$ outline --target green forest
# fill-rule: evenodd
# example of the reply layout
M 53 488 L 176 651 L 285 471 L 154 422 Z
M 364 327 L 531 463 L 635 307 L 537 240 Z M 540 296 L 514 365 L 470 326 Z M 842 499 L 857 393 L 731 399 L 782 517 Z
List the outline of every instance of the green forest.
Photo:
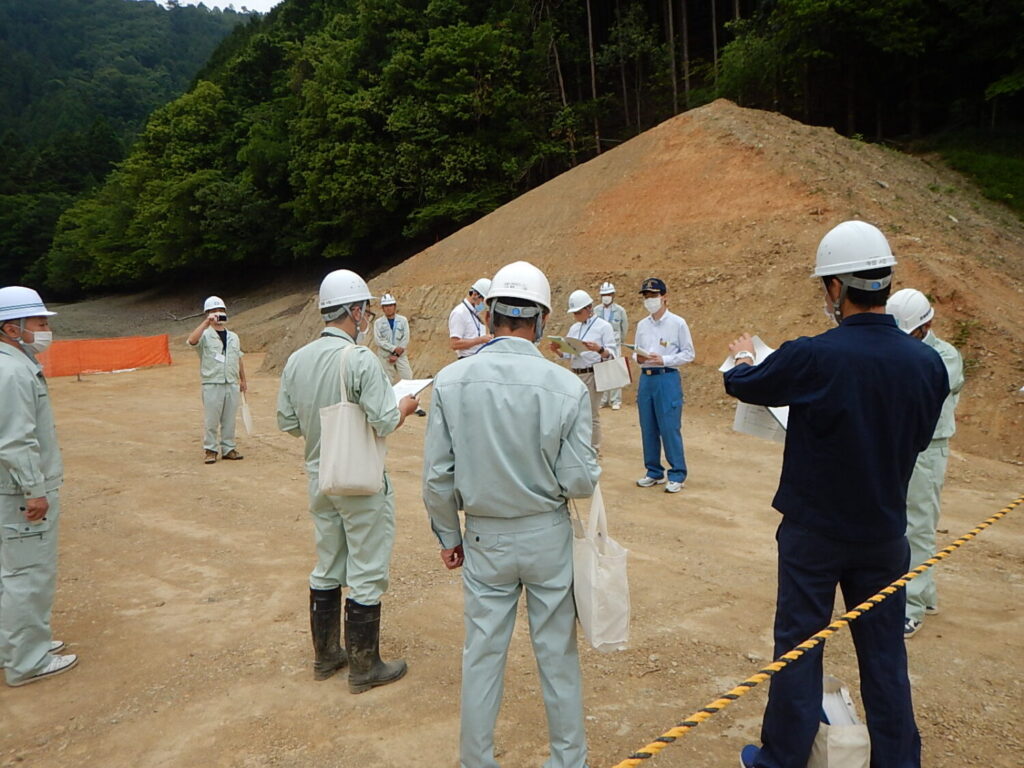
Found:
M 219 43 L 234 27 L 249 20 L 248 14 L 188 6 L 164 8 L 149 0 L 3 0 L 0 4 L 0 53 L 4 74 L 0 86 L 0 285 L 18 281 L 46 256 L 58 217 L 83 193 L 96 187 L 123 157 L 152 111 L 185 92 Z
M 970 148 L 1010 136 L 997 165 L 1004 177 L 1024 178 L 1020 133 L 1024 113 L 1024 0 L 370 0 L 287 0 L 268 14 L 236 26 L 200 68 L 187 92 L 154 110 L 122 159 L 116 140 L 132 127 L 122 114 L 77 124 L 84 137 L 76 171 L 103 182 L 70 190 L 47 210 L 61 212 L 52 240 L 25 217 L 12 222 L 24 230 L 17 254 L 0 244 L 5 269 L 62 295 L 151 285 L 209 271 L 233 274 L 340 260 L 365 272 L 405 257 L 544 181 L 681 112 L 722 96 L 745 106 L 775 110 L 811 124 L 831 126 L 847 135 L 906 147 L 921 141 L 953 143 L 969 172 L 991 158 Z M 62 162 L 40 171 L 38 192 L 66 167 Z M 1013 203 L 1014 181 L 992 194 Z M 21 154 L 4 143 L 4 170 Z M 59 123 L 56 91 L 48 124 Z

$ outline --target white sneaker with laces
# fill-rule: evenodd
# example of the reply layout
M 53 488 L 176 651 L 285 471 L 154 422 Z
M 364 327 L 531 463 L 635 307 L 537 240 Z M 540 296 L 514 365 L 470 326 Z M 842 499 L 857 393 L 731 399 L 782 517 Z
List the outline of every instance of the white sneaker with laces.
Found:
M 652 478 L 646 475 L 636 481 L 636 485 L 640 487 L 651 487 L 660 484 L 666 484 L 666 477 L 658 478 Z
M 665 493 L 676 493 L 680 492 L 683 488 L 685 482 L 668 481 L 668 482 L 665 488 Z
M 57 640 L 52 640 L 49 647 L 49 651 L 51 654 L 55 654 L 59 651 L 65 649 L 65 642 Z M 0 670 L 6 666 L 6 662 L 0 662 Z
M 69 670 L 77 664 L 78 658 L 76 654 L 68 654 L 66 655 L 54 655 L 45 669 L 39 673 L 35 675 L 15 683 L 7 683 L 12 687 L 18 687 L 42 680 L 62 673 Z
M 617 404 L 612 404 L 611 409 L 615 411 L 616 411 L 620 410 L 621 406 L 620 404 L 616 403 Z
M 914 636 L 921 628 L 923 624 L 923 621 L 907 617 L 905 618 L 904 633 L 904 638 L 908 639 Z

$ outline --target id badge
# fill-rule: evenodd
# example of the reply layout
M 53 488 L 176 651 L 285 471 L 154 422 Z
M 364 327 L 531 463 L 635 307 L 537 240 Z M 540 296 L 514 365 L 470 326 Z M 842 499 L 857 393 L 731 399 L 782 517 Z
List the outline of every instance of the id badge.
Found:
M 217 353 L 214 358 L 216 362 L 221 363 L 225 362 L 226 360 L 225 356 L 221 353 Z

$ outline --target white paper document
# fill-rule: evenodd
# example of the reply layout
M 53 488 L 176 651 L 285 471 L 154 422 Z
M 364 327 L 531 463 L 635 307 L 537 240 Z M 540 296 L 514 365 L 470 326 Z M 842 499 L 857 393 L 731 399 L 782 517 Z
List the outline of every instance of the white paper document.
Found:
M 401 379 L 392 386 L 396 396 L 396 402 L 400 400 L 407 395 L 411 395 L 416 396 L 432 383 L 432 378 L 424 379 Z
M 788 406 L 776 407 L 767 407 L 738 402 L 733 427 L 735 431 L 779 442 L 785 443 L 785 432 L 788 426 Z M 751 338 L 754 346 L 755 365 L 762 362 L 775 351 L 756 335 Z M 718 369 L 722 372 L 730 371 L 737 363 L 731 354 Z

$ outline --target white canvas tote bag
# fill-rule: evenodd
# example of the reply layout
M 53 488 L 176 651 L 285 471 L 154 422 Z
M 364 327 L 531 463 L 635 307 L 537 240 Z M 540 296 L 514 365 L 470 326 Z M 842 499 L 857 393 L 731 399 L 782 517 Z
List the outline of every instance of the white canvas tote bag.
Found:
M 631 382 L 631 374 L 626 357 L 616 357 L 593 365 L 595 380 L 595 389 L 599 392 L 627 387 Z
M 813 743 L 808 768 L 868 768 L 870 763 L 870 739 L 866 724 L 862 723 L 858 717 L 848 690 L 842 682 L 834 677 L 826 675 L 823 680 L 823 711 L 828 721 L 821 723 Z
M 321 431 L 319 478 L 319 491 L 327 495 L 372 495 L 380 491 L 383 485 L 384 465 L 386 443 L 369 424 L 363 411 L 359 405 L 348 401 L 346 387 L 346 358 L 355 346 L 348 346 L 340 356 L 340 402 L 320 409 Z
M 585 530 L 574 503 L 573 530 L 574 593 L 578 617 L 585 639 L 597 650 L 604 652 L 625 649 L 629 639 L 630 600 L 627 573 L 627 550 L 608 536 L 606 514 L 599 484 L 593 494 L 588 522 Z
M 250 436 L 254 434 L 254 427 L 251 412 L 244 393 L 241 393 L 241 415 L 246 434 Z

